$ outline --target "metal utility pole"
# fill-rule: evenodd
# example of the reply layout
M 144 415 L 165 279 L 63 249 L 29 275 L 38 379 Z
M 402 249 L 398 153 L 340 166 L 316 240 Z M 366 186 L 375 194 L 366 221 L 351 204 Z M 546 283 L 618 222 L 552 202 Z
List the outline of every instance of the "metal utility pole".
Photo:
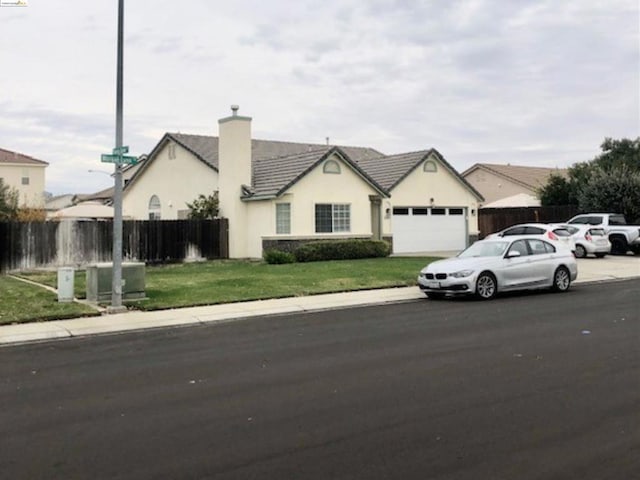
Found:
M 112 294 L 111 311 L 119 311 L 123 309 L 122 302 L 122 193 L 123 188 L 122 169 L 122 162 L 117 160 L 115 164 L 113 204 L 114 208 L 113 229 L 113 263 Z M 117 78 L 116 121 L 115 150 L 121 152 L 123 145 L 123 45 L 124 11 L 124 0 L 118 0 L 118 9 L 117 48 Z

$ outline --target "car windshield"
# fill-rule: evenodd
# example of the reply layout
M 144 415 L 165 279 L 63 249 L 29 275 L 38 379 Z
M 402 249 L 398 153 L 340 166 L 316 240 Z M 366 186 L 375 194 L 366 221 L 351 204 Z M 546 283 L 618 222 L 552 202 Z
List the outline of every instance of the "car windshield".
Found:
M 509 242 L 503 241 L 487 241 L 485 240 L 476 242 L 458 255 L 459 258 L 484 257 L 502 256 L 509 245 Z

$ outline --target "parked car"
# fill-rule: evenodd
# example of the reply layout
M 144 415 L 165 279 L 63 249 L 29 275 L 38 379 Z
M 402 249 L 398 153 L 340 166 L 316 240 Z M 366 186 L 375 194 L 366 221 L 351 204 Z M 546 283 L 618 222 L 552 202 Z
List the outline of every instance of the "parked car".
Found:
M 575 242 L 570 231 L 564 226 L 539 223 L 527 223 L 514 225 L 495 233 L 489 235 L 484 238 L 502 238 L 517 235 L 533 235 L 563 244 L 575 253 Z
M 628 225 L 625 218 L 622 214 L 610 213 L 591 213 L 574 216 L 565 223 L 575 225 L 583 225 L 600 226 L 604 228 L 608 236 L 611 243 L 611 253 L 625 255 L 629 249 L 636 254 L 640 254 L 640 226 L 634 225 Z
M 596 227 L 589 225 L 582 225 L 576 224 L 574 225 L 563 225 L 573 236 L 575 244 L 575 256 L 578 258 L 583 258 L 590 254 L 594 255 L 598 258 L 602 258 L 611 252 L 612 246 L 604 227 Z
M 502 238 L 486 239 L 476 242 L 455 257 L 434 262 L 422 269 L 418 277 L 419 288 L 431 299 L 441 299 L 448 295 L 474 295 L 481 299 L 488 300 L 494 298 L 497 293 L 515 290 L 550 288 L 555 291 L 564 292 L 568 290 L 572 281 L 577 278 L 577 262 L 571 251 L 562 244 L 528 236 L 507 236 Z

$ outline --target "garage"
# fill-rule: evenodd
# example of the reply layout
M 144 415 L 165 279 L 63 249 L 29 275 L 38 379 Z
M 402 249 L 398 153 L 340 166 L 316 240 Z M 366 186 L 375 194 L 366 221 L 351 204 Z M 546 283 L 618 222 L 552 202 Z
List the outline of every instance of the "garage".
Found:
M 393 240 L 393 253 L 407 253 L 461 250 L 466 247 L 467 239 L 466 217 L 464 208 L 416 207 L 394 207 L 392 220 Z

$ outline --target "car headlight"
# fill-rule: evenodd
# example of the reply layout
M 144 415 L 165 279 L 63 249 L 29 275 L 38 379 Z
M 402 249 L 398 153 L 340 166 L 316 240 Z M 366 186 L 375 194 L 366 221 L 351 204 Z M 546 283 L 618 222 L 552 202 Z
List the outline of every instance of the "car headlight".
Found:
M 472 275 L 473 271 L 474 270 L 463 270 L 461 271 L 455 272 L 449 275 L 452 277 L 457 278 L 463 278 Z

